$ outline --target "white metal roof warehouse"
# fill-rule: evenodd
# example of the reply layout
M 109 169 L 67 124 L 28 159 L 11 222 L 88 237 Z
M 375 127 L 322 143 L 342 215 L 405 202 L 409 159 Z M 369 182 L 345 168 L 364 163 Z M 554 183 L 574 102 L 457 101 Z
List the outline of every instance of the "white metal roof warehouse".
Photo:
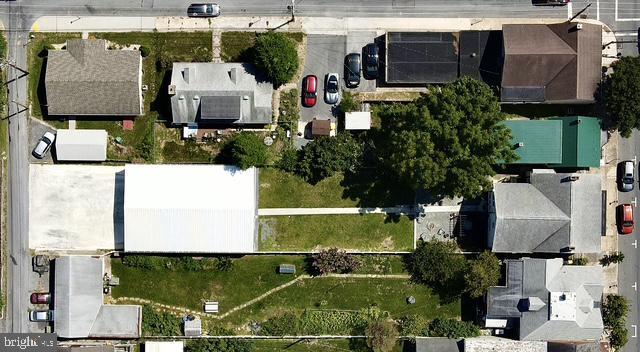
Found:
M 124 197 L 125 251 L 132 252 L 232 253 L 253 253 L 256 247 L 255 238 L 257 215 L 257 173 L 255 168 L 242 170 L 233 166 L 217 165 L 132 165 L 125 166 L 125 193 Z
M 59 129 L 56 135 L 56 156 L 59 161 L 106 161 L 107 142 L 108 138 L 106 130 L 71 130 Z

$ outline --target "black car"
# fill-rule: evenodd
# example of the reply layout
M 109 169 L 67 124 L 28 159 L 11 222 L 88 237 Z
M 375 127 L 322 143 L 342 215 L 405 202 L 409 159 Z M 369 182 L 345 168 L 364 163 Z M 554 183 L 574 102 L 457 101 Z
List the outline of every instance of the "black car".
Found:
M 365 46 L 363 51 L 364 59 L 364 69 L 363 73 L 366 79 L 374 79 L 378 78 L 379 73 L 378 69 L 379 65 L 379 50 L 378 46 L 374 43 L 370 43 Z
M 536 6 L 565 6 L 572 0 L 532 0 L 532 4 Z
M 220 8 L 218 4 L 210 3 L 205 4 L 192 4 L 188 7 L 187 12 L 188 17 L 216 17 L 220 15 Z
M 345 83 L 348 88 L 353 88 L 357 87 L 360 83 L 361 57 L 359 53 L 350 53 L 345 57 L 344 68 Z

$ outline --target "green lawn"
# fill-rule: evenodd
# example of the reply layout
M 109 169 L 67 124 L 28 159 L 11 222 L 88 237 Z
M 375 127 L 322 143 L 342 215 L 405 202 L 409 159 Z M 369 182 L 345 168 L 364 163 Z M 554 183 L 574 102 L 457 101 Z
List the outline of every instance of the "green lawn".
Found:
M 223 32 L 221 35 L 221 57 L 224 62 L 244 62 L 251 61 L 251 49 L 254 45 L 257 36 L 257 32 L 251 32 L 247 31 L 237 32 L 232 31 L 230 32 Z M 303 41 L 305 35 L 300 32 L 294 32 L 292 33 L 284 33 L 285 35 L 299 44 Z
M 314 185 L 308 183 L 298 176 L 278 170 L 274 168 L 262 168 L 260 171 L 260 191 L 259 208 L 266 208 L 335 207 L 357 207 L 357 201 L 343 197 L 344 188 L 340 185 L 343 180 L 342 174 L 338 174 L 329 178 L 325 179 Z
M 363 346 L 366 346 L 366 341 L 363 339 L 339 339 L 335 340 L 255 340 L 253 343 L 253 352 L 279 352 L 283 351 L 296 352 L 315 352 L 319 351 L 328 352 L 338 352 L 351 351 L 356 352 L 369 351 L 366 349 L 363 350 Z M 405 344 L 410 345 L 410 341 L 400 341 L 391 352 L 402 352 Z
M 413 221 L 406 216 L 402 216 L 396 219 L 390 219 L 384 214 L 368 214 L 366 215 L 322 215 L 288 216 L 266 216 L 259 219 L 260 226 L 259 230 L 260 240 L 259 250 L 264 251 L 303 251 L 334 247 L 348 250 L 371 251 L 411 251 L 413 247 Z

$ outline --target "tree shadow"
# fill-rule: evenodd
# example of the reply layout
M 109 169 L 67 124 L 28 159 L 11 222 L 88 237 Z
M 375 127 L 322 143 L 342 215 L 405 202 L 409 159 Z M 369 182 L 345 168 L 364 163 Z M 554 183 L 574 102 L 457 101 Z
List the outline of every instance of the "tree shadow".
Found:
M 155 97 L 151 102 L 150 106 L 150 110 L 158 112 L 160 120 L 163 120 L 168 122 L 172 121 L 171 100 L 171 96 L 169 95 L 168 88 L 171 82 L 172 70 L 168 68 L 164 73 L 162 80 Z
M 38 99 L 40 109 L 43 119 L 49 118 L 48 114 L 45 82 L 47 65 L 47 51 L 48 50 L 44 49 L 37 55 L 43 58 L 42 66 L 39 77 L 36 92 Z

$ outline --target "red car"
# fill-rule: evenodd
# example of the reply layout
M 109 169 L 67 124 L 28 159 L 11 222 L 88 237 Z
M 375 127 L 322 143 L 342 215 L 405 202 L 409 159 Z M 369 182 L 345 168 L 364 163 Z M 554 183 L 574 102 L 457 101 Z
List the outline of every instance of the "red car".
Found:
M 30 302 L 33 304 L 50 304 L 50 299 L 51 297 L 50 293 L 41 293 L 35 292 L 31 294 L 30 298 Z
M 303 79 L 302 96 L 303 100 L 302 102 L 304 107 L 312 107 L 316 105 L 317 99 L 317 77 L 314 75 L 308 75 Z
M 617 215 L 618 231 L 622 234 L 631 234 L 634 230 L 634 223 L 633 208 L 631 204 L 622 204 L 617 207 Z

